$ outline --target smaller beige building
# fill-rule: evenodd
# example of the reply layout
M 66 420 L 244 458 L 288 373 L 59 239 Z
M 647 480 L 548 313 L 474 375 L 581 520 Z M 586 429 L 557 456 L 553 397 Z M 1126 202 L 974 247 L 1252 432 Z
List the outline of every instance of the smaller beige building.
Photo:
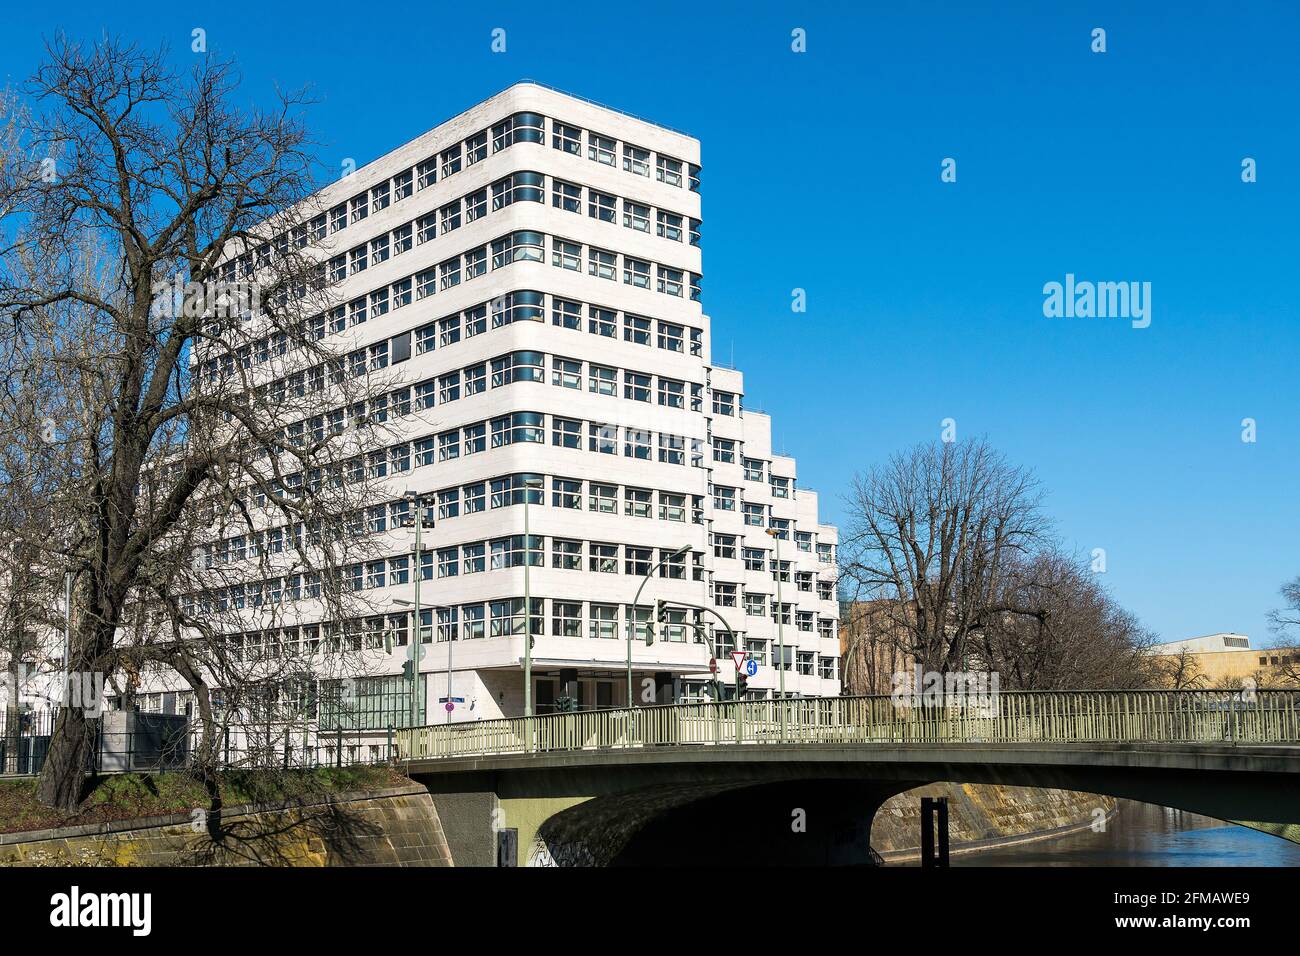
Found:
M 1230 632 L 1223 632 L 1155 645 L 1151 648 L 1167 685 L 1180 688 L 1237 688 L 1252 679 L 1259 688 L 1300 686 L 1300 648 L 1279 648 L 1253 649 L 1247 636 Z

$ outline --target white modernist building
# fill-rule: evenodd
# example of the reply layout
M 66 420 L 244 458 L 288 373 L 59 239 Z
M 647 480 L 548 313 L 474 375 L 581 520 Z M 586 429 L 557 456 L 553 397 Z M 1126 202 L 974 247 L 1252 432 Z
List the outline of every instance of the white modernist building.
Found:
M 773 453 L 769 416 L 744 409 L 742 373 L 715 365 L 701 297 L 700 143 L 689 136 L 531 83 L 518 83 L 324 189 L 331 276 L 341 281 L 342 304 L 331 314 L 329 331 L 347 335 L 386 376 L 385 392 L 371 397 L 384 419 L 391 479 L 422 501 L 421 559 L 414 560 L 414 529 L 388 527 L 394 553 L 361 561 L 346 572 L 398 636 L 374 673 L 400 676 L 410 634 L 423 641 L 419 712 L 429 722 L 479 720 L 524 713 L 524 591 L 533 607 L 532 700 L 537 712 L 625 705 L 628 633 L 636 704 L 703 698 L 709 691 L 710 654 L 729 693 L 735 672 L 731 651 L 746 650 L 757 665 L 747 694 L 799 696 L 839 694 L 835 528 L 819 523 L 817 494 L 797 487 L 795 459 Z M 411 627 L 415 567 L 420 568 L 421 627 Z M 647 625 L 662 607 L 665 616 L 647 646 Z

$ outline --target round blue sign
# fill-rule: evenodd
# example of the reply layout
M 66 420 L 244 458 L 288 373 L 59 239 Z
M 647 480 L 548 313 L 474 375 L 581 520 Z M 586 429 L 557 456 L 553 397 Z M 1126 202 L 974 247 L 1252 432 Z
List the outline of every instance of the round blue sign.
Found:
M 745 668 L 747 675 L 751 677 L 755 676 L 759 668 L 757 662 L 752 659 L 746 662 Z

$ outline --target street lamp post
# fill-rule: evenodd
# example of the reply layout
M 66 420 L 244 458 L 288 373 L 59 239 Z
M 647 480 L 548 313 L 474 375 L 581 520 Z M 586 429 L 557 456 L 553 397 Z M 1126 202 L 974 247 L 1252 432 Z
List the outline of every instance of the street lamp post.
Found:
M 452 672 L 453 652 L 456 635 L 453 630 L 448 630 L 447 671 L 447 690 L 446 722 L 450 725 L 453 706 L 452 695 Z M 436 613 L 432 613 L 431 628 L 433 629 L 436 641 L 436 629 L 437 625 Z M 449 612 L 443 616 L 449 617 Z
M 542 488 L 542 481 L 540 477 L 530 476 L 524 478 L 524 621 L 524 700 L 525 718 L 531 718 L 533 714 L 531 675 L 531 647 L 532 643 L 530 574 L 531 560 L 531 540 L 529 518 L 529 506 L 532 488 Z
M 413 625 L 410 649 L 411 663 L 411 695 L 410 719 L 412 750 L 414 749 L 415 730 L 418 720 L 418 689 L 421 631 L 420 585 L 422 574 L 421 533 L 423 518 L 420 495 L 408 491 L 408 498 L 413 504 L 415 527 L 414 558 Z
M 781 701 L 779 706 L 781 735 L 783 742 L 786 737 L 786 710 L 785 671 L 786 659 L 783 633 L 781 581 L 780 537 L 775 528 L 769 528 L 766 533 L 774 539 L 775 545 L 777 614 L 778 644 L 780 657 L 778 670 Z
M 627 690 L 627 706 L 630 710 L 634 706 L 633 697 L 632 659 L 632 647 L 635 624 L 634 618 L 637 612 L 638 603 L 644 587 L 651 577 L 663 564 L 672 559 L 685 556 L 692 548 L 689 544 L 681 547 L 663 558 L 649 569 L 639 585 L 630 611 L 627 629 L 627 653 L 626 668 Z

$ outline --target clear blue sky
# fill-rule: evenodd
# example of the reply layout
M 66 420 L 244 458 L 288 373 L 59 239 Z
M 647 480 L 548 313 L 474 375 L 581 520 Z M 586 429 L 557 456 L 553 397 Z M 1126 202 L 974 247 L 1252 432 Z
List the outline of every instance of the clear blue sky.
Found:
M 981 434 L 1041 477 L 1060 534 L 1082 552 L 1105 547 L 1112 592 L 1167 640 L 1223 629 L 1245 632 L 1261 644 L 1279 584 L 1300 571 L 1300 308 L 1297 304 L 1300 211 L 1300 16 L 1294 3 L 714 4 L 663 2 L 648 4 L 336 4 L 9 4 L 0 43 L 2 81 L 22 80 L 38 62 L 41 38 L 60 26 L 86 38 L 104 29 L 149 44 L 166 42 L 185 64 L 193 27 L 205 28 L 211 50 L 238 58 L 249 99 L 310 81 L 321 100 L 310 116 L 328 162 L 372 159 L 516 80 L 528 76 L 693 133 L 704 142 L 705 310 L 712 315 L 716 355 L 745 369 L 749 403 L 774 414 L 778 446 L 799 457 L 801 482 L 822 492 L 825 518 L 838 520 L 848 479 L 899 447 L 938 437 L 942 418 L 956 418 L 959 438 Z M 1044 318 L 1042 288 L 1071 271 L 1082 279 L 1152 282 L 1152 326 L 1138 331 L 1122 320 Z M 1241 183 L 1242 158 L 1258 160 L 1258 183 Z M 792 288 L 807 289 L 808 313 L 790 312 Z M 940 162 L 957 159 L 957 183 L 940 183 Z M 807 53 L 790 52 L 792 28 L 807 30 Z M 1107 53 L 1090 52 L 1092 28 L 1107 30 Z M 1242 443 L 1240 421 L 1257 419 L 1258 442 Z M 507 53 L 490 52 L 490 31 L 506 29 Z

